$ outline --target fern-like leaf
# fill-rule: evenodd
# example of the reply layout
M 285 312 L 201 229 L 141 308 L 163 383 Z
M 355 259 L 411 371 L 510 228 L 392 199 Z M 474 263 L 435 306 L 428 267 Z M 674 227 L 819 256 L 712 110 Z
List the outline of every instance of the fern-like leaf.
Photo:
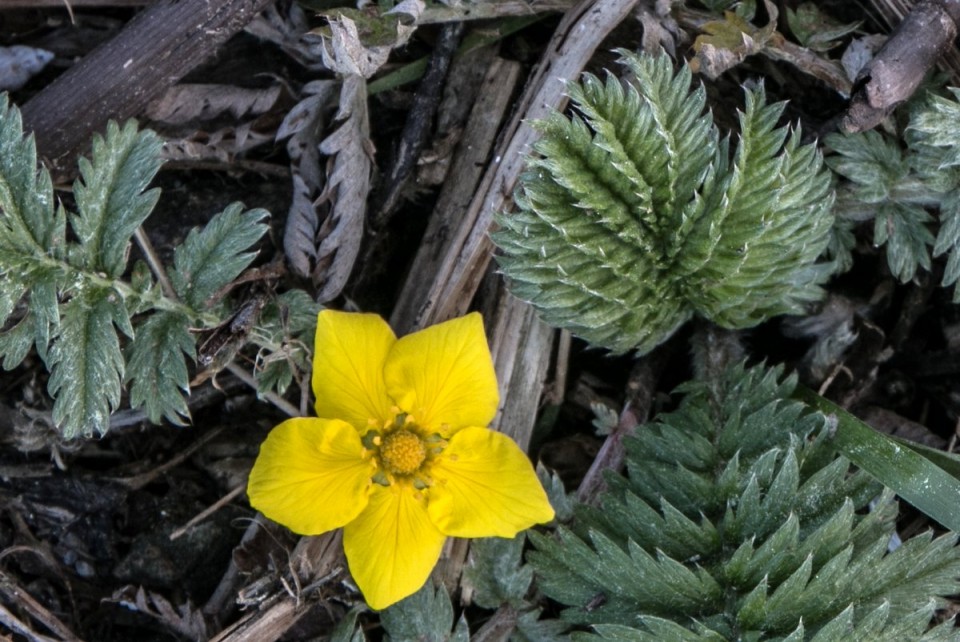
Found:
M 159 155 L 162 143 L 158 136 L 149 130 L 138 131 L 135 121 L 128 121 L 122 129 L 114 121 L 108 125 L 106 137 L 94 136 L 91 160 L 81 158 L 79 162 L 81 177 L 73 187 L 79 213 L 71 219 L 73 229 L 80 243 L 75 261 L 83 269 L 102 272 L 115 279 L 125 271 L 130 239 L 134 232 L 153 210 L 160 195 L 159 189 L 143 192 L 161 166 Z
M 163 417 L 175 425 L 183 425 L 190 414 L 182 394 L 189 391 L 189 376 L 185 356 L 195 357 L 196 336 L 188 330 L 191 321 L 182 314 L 164 311 L 155 314 L 137 329 L 136 339 L 126 349 L 127 369 L 127 380 L 130 384 L 130 405 L 134 408 L 143 407 L 150 421 L 158 424 Z
M 835 454 L 822 417 L 789 400 L 795 379 L 780 379 L 780 370 L 734 368 L 717 385 L 691 384 L 679 409 L 647 427 L 628 443 L 627 477 L 611 477 L 601 508 L 579 507 L 572 528 L 561 527 L 554 538 L 531 532 L 536 551 L 529 555 L 545 594 L 567 606 L 562 615 L 570 623 L 594 625 L 594 634 L 573 634 L 575 640 L 851 640 L 945 639 L 942 626 L 926 634 L 935 605 L 960 589 L 960 551 L 954 535 L 914 537 L 892 552 L 888 548 L 897 512 L 890 491 L 884 491 L 863 472 L 851 473 L 849 462 Z
M 941 149 L 943 155 L 938 159 L 937 170 L 960 165 L 960 128 L 956 124 L 960 118 L 960 89 L 948 88 L 955 98 L 954 100 L 931 93 L 923 105 L 912 114 L 909 128 L 917 135 L 916 142 Z
M 256 255 L 248 249 L 265 233 L 267 227 L 262 221 L 269 216 L 265 210 L 257 209 L 244 211 L 241 204 L 235 202 L 218 214 L 201 230 L 192 230 L 182 245 L 175 249 L 173 270 L 170 275 L 171 282 L 178 296 L 191 307 L 198 310 L 205 309 L 211 296 L 234 279 L 248 266 Z
M 610 76 L 605 82 L 588 74 L 569 89 L 579 115 L 568 118 L 555 114 L 538 124 L 542 134 L 516 196 L 519 212 L 499 217 L 501 228 L 492 237 L 503 253 L 498 260 L 516 295 L 532 303 L 548 323 L 567 328 L 595 344 L 617 351 L 650 351 L 695 313 L 728 327 L 748 327 L 776 314 L 801 311 L 806 303 L 823 295 L 819 287 L 834 266 L 815 262 L 828 243 L 831 227 L 829 178 L 815 149 L 774 126 L 783 108 L 764 105 L 761 91 L 748 92 L 739 145 L 733 160 L 705 110 L 704 89 L 691 90 L 689 69 L 674 74 L 669 58 L 621 53 L 636 82 L 625 85 Z
M 266 305 L 260 319 L 260 331 L 266 344 L 273 346 L 273 350 L 269 354 L 258 359 L 256 376 L 259 393 L 274 392 L 283 395 L 293 380 L 295 373 L 309 370 L 312 353 L 311 347 L 316 329 L 317 316 L 321 307 L 312 297 L 302 290 L 293 290 L 284 293 Z
M 129 318 L 116 292 L 111 290 L 90 290 L 76 293 L 64 307 L 58 334 L 51 353 L 51 375 L 48 386 L 50 393 L 54 398 L 53 419 L 67 439 L 106 433 L 109 427 L 109 415 L 120 403 L 124 362 L 115 326 L 129 330 Z
M 0 222 L 0 250 L 4 255 L 4 263 L 15 263 L 20 255 L 42 256 L 55 253 L 63 244 L 63 222 L 54 213 L 52 185 L 49 173 L 44 170 L 38 171 L 35 146 L 32 137 L 23 138 L 21 117 L 19 111 L 9 105 L 7 97 L 5 93 L 0 99 L 0 208 L 3 212 Z

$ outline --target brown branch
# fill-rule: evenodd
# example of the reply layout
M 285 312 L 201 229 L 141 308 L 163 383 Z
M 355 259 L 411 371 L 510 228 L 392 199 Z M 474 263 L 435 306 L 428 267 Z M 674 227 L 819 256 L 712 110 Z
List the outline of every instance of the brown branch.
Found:
M 23 106 L 24 127 L 35 134 L 39 154 L 50 162 L 54 174 L 64 175 L 73 171 L 74 157 L 86 150 L 92 133 L 102 131 L 110 119 L 123 121 L 140 113 L 148 103 L 213 54 L 226 40 L 245 26 L 270 0 L 206 0 L 202 2 L 179 2 L 175 0 L 161 0 L 135 16 L 116 37 L 100 46 L 50 84 Z
M 859 73 L 850 105 L 840 124 L 842 130 L 850 133 L 864 131 L 875 127 L 897 107 L 912 96 L 928 72 L 953 42 L 957 34 L 956 20 L 960 19 L 960 0 L 942 0 L 938 2 L 925 0 L 916 4 L 876 55 Z

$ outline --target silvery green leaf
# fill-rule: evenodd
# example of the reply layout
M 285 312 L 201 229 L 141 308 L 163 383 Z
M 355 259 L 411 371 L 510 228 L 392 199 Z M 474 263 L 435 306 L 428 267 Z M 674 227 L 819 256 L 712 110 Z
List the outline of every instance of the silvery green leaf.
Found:
M 182 394 L 189 393 L 189 376 L 185 357 L 195 357 L 196 336 L 189 331 L 190 320 L 184 315 L 173 312 L 162 311 L 154 314 L 144 323 L 138 327 L 136 337 L 126 348 L 125 355 L 127 362 L 126 383 L 130 384 L 130 404 L 132 408 L 143 407 L 149 420 L 158 424 L 163 418 L 175 425 L 184 425 L 191 415 Z
M 386 639 L 390 642 L 449 642 L 453 639 L 454 617 L 453 608 L 446 590 L 442 585 L 436 587 L 429 581 L 418 592 L 391 606 L 381 612 L 381 622 L 386 633 Z
M 268 217 L 266 210 L 258 209 L 244 211 L 241 204 L 234 203 L 212 218 L 204 228 L 191 230 L 184 242 L 174 250 L 174 268 L 170 274 L 170 280 L 178 296 L 186 303 L 197 310 L 205 310 L 210 297 L 233 280 L 248 266 L 255 256 L 255 252 L 248 251 L 268 229 L 262 221 Z
M 64 305 L 60 326 L 51 351 L 51 375 L 47 388 L 54 399 L 53 420 L 67 440 L 81 436 L 102 435 L 108 431 L 110 414 L 119 405 L 121 394 L 121 382 L 124 371 L 124 363 L 115 326 L 118 320 L 118 308 L 114 305 L 117 294 L 112 290 L 91 290 L 78 293 Z
M 79 162 L 81 176 L 73 187 L 79 212 L 70 220 L 80 246 L 78 267 L 118 278 L 125 270 L 131 236 L 152 211 L 160 195 L 158 188 L 144 192 L 160 167 L 159 153 L 162 146 L 160 138 L 150 130 L 138 131 L 135 121 L 130 120 L 121 128 L 113 121 L 108 125 L 105 137 L 94 136 L 91 160 L 82 157 Z
M 774 315 L 800 312 L 824 294 L 820 286 L 837 267 L 818 259 L 830 240 L 832 195 L 829 176 L 814 145 L 801 145 L 799 132 L 776 127 L 783 106 L 766 104 L 761 88 L 747 91 L 739 138 L 732 157 L 730 139 L 720 140 L 718 129 L 706 111 L 706 94 L 702 87 L 691 88 L 691 73 L 686 66 L 675 73 L 669 57 L 620 52 L 633 80 L 625 82 L 611 76 L 603 80 L 588 74 L 568 88 L 575 110 L 571 117 L 556 113 L 536 124 L 542 133 L 515 197 L 519 210 L 498 217 L 500 229 L 491 236 L 502 252 L 497 258 L 514 295 L 533 304 L 546 323 L 565 328 L 591 343 L 618 352 L 649 352 L 695 315 L 729 328 L 751 327 Z
M 473 601 L 481 607 L 495 609 L 505 603 L 519 609 L 533 578 L 533 569 L 522 564 L 522 554 L 526 538 L 522 533 L 511 539 L 499 538 L 482 538 L 473 541 L 471 548 L 472 563 L 464 572 L 465 580 L 470 582 L 474 588 Z

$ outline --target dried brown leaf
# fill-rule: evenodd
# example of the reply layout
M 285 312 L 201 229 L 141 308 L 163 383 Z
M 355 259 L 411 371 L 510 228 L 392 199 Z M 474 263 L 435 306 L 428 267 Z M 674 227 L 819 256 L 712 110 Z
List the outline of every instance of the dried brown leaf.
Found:
M 257 115 L 265 113 L 274 107 L 281 94 L 281 85 L 276 85 L 262 89 L 256 89 L 216 84 L 182 84 L 169 88 L 163 96 L 148 107 L 146 115 L 149 119 L 169 124 L 177 125 L 197 120 L 202 121 L 211 120 L 227 113 L 238 119 L 248 115 Z
M 319 208 L 316 204 L 326 185 L 326 177 L 321 167 L 319 144 L 328 122 L 330 109 L 337 87 L 336 81 L 315 81 L 305 85 L 302 92 L 306 95 L 286 116 L 277 133 L 277 140 L 287 139 L 287 148 L 291 161 L 291 171 L 293 183 L 293 196 L 287 219 L 284 236 L 284 249 L 290 268 L 301 277 L 312 278 L 316 266 L 318 235 L 322 219 L 329 214 L 329 207 Z
M 314 279 L 321 286 L 317 301 L 324 302 L 336 297 L 345 285 L 358 254 L 362 237 L 367 198 L 369 194 L 373 151 L 369 136 L 369 120 L 367 108 L 366 80 L 357 74 L 345 77 L 341 91 L 339 109 L 335 120 L 340 126 L 319 145 L 320 152 L 329 156 L 327 167 L 327 184 L 317 203 L 317 207 L 330 206 L 329 214 L 321 225 Z
M 323 58 L 328 68 L 344 76 L 357 75 L 369 78 L 386 62 L 391 50 L 406 43 L 414 31 L 425 6 L 423 0 L 405 0 L 382 16 L 366 19 L 363 13 L 353 14 L 356 18 L 365 20 L 370 26 L 382 27 L 385 20 L 390 32 L 386 37 L 378 30 L 378 35 L 374 39 L 377 44 L 366 44 L 362 41 L 356 20 L 346 14 L 346 10 L 341 10 L 336 18 L 330 18 L 329 23 L 330 35 L 324 39 Z
M 706 23 L 703 27 L 705 35 L 698 36 L 694 43 L 696 54 L 690 63 L 691 70 L 713 79 L 740 63 L 749 56 L 761 52 L 776 31 L 778 12 L 777 7 L 769 0 L 763 0 L 770 20 L 765 27 L 757 27 L 732 11 L 725 12 L 724 20 Z
M 131 585 L 127 585 L 114 592 L 110 600 L 119 604 L 130 610 L 139 612 L 156 619 L 173 631 L 186 638 L 196 640 L 204 640 L 209 639 L 206 622 L 201 611 L 194 608 L 189 601 L 176 608 L 165 598 L 158 593 L 145 591 L 144 587 L 135 587 Z

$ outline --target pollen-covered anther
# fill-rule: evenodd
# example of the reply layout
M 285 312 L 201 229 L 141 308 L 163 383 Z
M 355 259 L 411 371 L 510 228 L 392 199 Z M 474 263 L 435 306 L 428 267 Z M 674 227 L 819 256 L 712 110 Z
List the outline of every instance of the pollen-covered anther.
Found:
M 399 475 L 410 475 L 418 470 L 427 457 L 427 450 L 425 445 L 417 434 L 408 430 L 398 430 L 383 436 L 380 448 L 380 458 L 383 465 L 389 472 Z

